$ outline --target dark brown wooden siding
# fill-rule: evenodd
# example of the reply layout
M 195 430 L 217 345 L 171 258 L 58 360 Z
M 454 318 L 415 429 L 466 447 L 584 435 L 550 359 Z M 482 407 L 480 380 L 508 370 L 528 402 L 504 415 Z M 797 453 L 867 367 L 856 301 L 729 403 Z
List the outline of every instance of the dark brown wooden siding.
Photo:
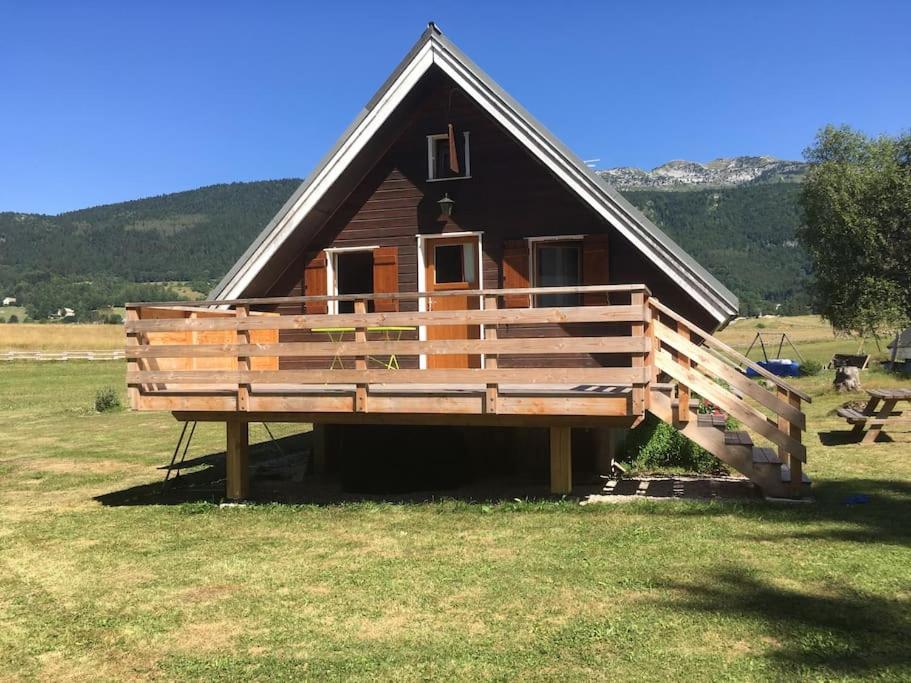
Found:
M 539 236 L 607 233 L 609 240 L 609 272 L 612 283 L 645 283 L 664 301 L 699 325 L 712 325 L 705 312 L 636 249 L 569 190 L 496 123 L 437 73 L 428 75 L 421 87 L 425 91 L 416 109 L 393 144 L 266 293 L 271 296 L 300 296 L 307 255 L 331 246 L 344 247 L 377 245 L 398 247 L 398 281 L 400 291 L 417 291 L 416 234 L 482 230 L 482 266 L 484 287 L 503 287 L 501 260 L 504 241 Z M 444 132 L 451 121 L 460 141 L 464 131 L 470 131 L 471 178 L 427 182 L 426 136 Z M 547 362 L 563 365 L 589 365 L 625 363 L 627 359 L 582 357 L 551 357 Z M 438 203 L 445 191 L 456 202 L 451 218 L 440 223 Z M 559 335 L 591 333 L 591 326 L 567 326 L 564 330 L 550 329 L 547 334 Z M 501 330 L 502 337 L 519 337 L 542 331 L 519 327 Z M 283 330 L 282 342 L 303 338 L 307 333 Z M 416 310 L 416 301 L 402 301 L 401 310 Z M 506 368 L 515 362 L 505 357 L 500 364 Z M 302 361 L 288 360 L 287 367 Z M 402 365 L 413 365 L 413 358 Z

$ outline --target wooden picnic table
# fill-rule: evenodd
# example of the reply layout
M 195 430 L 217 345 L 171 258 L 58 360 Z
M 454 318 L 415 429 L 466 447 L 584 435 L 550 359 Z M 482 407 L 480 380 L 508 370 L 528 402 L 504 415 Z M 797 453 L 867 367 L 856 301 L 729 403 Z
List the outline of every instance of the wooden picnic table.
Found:
M 863 436 L 861 443 L 867 444 L 876 442 L 880 435 L 885 435 L 884 427 L 891 427 L 897 424 L 911 424 L 911 416 L 905 414 L 902 409 L 895 409 L 900 402 L 911 402 L 911 389 L 871 389 L 866 392 L 869 396 L 869 400 L 862 412 L 852 408 L 842 407 L 837 410 L 838 415 L 846 419 L 848 423 L 854 425 L 852 433 Z M 868 429 L 864 435 L 864 428 Z

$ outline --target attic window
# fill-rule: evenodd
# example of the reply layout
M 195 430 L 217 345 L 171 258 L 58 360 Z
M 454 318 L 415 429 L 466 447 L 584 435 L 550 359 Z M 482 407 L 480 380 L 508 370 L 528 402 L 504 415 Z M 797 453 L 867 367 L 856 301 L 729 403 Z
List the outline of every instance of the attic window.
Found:
M 456 148 L 458 172 L 454 172 L 451 165 L 449 135 L 445 133 L 427 136 L 428 172 L 428 181 L 440 181 L 469 178 L 471 177 L 470 164 L 470 135 L 468 131 L 463 131 L 461 136 L 456 132 Z

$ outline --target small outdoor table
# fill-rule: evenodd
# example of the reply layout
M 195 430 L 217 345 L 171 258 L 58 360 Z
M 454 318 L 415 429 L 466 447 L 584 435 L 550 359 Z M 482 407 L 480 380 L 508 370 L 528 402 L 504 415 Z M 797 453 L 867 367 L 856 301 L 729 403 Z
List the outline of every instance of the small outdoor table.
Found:
M 400 341 L 404 332 L 414 331 L 418 328 L 412 326 L 375 326 L 366 328 L 368 332 L 376 332 L 383 333 L 386 341 Z M 341 343 L 345 333 L 355 333 L 356 327 L 324 327 L 322 328 L 311 328 L 313 332 L 326 334 L 333 343 Z M 399 369 L 399 364 L 393 352 L 386 361 L 372 356 L 367 356 L 367 361 L 373 361 L 383 366 L 388 370 Z M 336 352 L 328 369 L 345 369 L 340 353 Z
M 905 415 L 903 409 L 896 410 L 896 406 L 901 402 L 911 402 L 911 389 L 874 389 L 866 391 L 870 398 L 863 411 L 858 411 L 852 408 L 842 407 L 837 410 L 838 415 L 846 419 L 848 423 L 854 425 L 852 432 L 858 436 L 864 432 L 865 426 L 867 430 L 860 442 L 864 444 L 874 443 L 881 434 L 885 434 L 884 429 L 900 423 L 905 424 L 911 424 L 911 417 Z

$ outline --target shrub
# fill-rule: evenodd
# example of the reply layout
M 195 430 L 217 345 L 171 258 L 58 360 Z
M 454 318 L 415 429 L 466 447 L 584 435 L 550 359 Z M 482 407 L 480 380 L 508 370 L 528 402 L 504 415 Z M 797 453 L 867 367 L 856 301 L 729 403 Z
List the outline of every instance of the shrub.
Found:
M 800 372 L 801 376 L 814 376 L 819 374 L 822 370 L 822 365 L 820 362 L 812 360 L 808 360 L 801 363 L 800 368 Z
M 626 458 L 637 468 L 644 470 L 660 470 L 672 468 L 701 473 L 715 472 L 724 469 L 722 463 L 709 452 L 692 442 L 671 426 L 652 415 L 647 415 L 645 420 L 628 435 L 625 445 Z
M 105 387 L 96 393 L 94 402 L 95 410 L 100 413 L 113 411 L 121 408 L 121 402 L 118 394 L 113 387 Z
M 10 323 L 17 323 L 19 322 L 19 318 L 16 314 L 12 314 L 9 318 L 7 322 Z

